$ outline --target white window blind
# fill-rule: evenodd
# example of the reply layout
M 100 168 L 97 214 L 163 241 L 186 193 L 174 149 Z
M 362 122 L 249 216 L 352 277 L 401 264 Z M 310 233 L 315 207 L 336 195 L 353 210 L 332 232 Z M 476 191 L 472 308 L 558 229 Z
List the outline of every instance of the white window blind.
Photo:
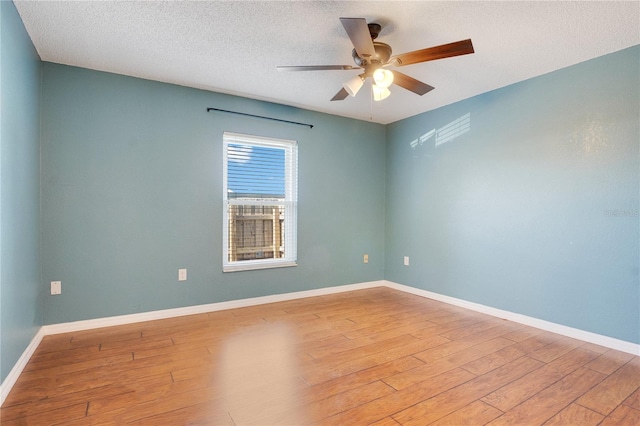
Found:
M 295 266 L 297 258 L 297 142 L 293 141 L 259 137 L 225 132 L 223 136 L 224 158 L 223 195 L 224 199 L 223 260 L 223 272 L 255 269 L 290 266 Z

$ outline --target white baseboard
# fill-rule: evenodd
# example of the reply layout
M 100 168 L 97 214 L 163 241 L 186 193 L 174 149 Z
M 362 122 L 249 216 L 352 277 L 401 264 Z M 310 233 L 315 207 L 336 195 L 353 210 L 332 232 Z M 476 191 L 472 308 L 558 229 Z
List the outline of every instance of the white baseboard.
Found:
M 31 341 L 25 350 L 11 370 L 5 379 L 0 385 L 0 407 L 3 403 L 33 354 L 45 335 L 43 327 L 41 327 Z
M 133 314 L 102 318 L 43 326 L 45 335 L 59 334 L 64 333 L 141 322 L 183 316 L 217 311 L 278 302 L 309 297 L 325 295 L 376 287 L 385 286 L 385 281 L 368 282 L 296 292 L 273 295 L 200 305 L 162 310 Z
M 635 355 L 640 355 L 640 345 L 538 319 L 515 313 L 498 309 L 436 293 L 388 281 L 382 280 L 326 288 L 243 299 L 200 305 L 95 319 L 50 325 L 41 327 L 0 387 L 0 406 L 4 402 L 7 396 L 44 336 L 69 332 L 169 318 L 216 311 L 264 304 L 344 292 L 383 286 L 419 296 L 439 301 L 537 328 Z
M 490 315 L 554 333 L 584 341 L 635 355 L 640 357 L 640 345 L 598 334 L 574 328 L 524 315 L 498 309 L 436 293 L 388 281 L 384 281 L 384 285 L 388 287 L 416 295 Z

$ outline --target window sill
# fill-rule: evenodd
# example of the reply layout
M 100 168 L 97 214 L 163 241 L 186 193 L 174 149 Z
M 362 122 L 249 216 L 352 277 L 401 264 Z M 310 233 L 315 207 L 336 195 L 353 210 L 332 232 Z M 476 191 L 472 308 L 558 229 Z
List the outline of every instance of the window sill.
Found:
M 235 272 L 252 270 L 271 269 L 276 268 L 293 267 L 297 266 L 297 262 L 286 261 L 288 262 L 259 263 L 246 263 L 230 265 L 223 265 L 223 273 L 231 272 Z

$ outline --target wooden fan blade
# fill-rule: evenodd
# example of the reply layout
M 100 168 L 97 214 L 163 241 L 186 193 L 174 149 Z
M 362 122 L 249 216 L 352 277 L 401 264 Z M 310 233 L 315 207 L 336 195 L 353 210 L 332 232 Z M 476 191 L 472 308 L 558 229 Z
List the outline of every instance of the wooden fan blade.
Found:
M 435 88 L 398 71 L 392 71 L 394 75 L 394 79 L 393 83 L 397 85 L 415 93 L 421 96 Z
M 375 51 L 373 43 L 366 20 L 363 18 L 339 18 L 358 54 L 362 59 L 367 59 L 375 55 Z
M 348 96 L 348 92 L 343 88 L 330 100 L 332 101 L 336 101 L 343 100 Z
M 308 71 L 329 70 L 349 70 L 358 69 L 360 68 L 348 65 L 315 65 L 313 66 L 277 66 L 277 71 Z
M 400 66 L 429 61 L 451 57 L 474 53 L 474 49 L 470 39 L 460 41 L 428 48 L 414 51 L 394 56 L 395 57 L 390 58 L 390 63 L 396 62 L 395 65 Z

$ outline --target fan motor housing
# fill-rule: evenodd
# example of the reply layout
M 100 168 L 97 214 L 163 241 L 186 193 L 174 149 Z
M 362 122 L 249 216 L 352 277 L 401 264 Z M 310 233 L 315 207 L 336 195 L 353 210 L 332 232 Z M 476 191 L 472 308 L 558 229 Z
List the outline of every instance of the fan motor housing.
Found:
M 361 67 L 365 67 L 372 64 L 379 65 L 386 64 L 391 56 L 392 52 L 391 47 L 387 44 L 379 42 L 373 42 L 375 53 L 375 55 L 367 59 L 361 58 L 357 53 L 355 49 L 352 50 L 352 56 L 354 60 L 355 64 Z

